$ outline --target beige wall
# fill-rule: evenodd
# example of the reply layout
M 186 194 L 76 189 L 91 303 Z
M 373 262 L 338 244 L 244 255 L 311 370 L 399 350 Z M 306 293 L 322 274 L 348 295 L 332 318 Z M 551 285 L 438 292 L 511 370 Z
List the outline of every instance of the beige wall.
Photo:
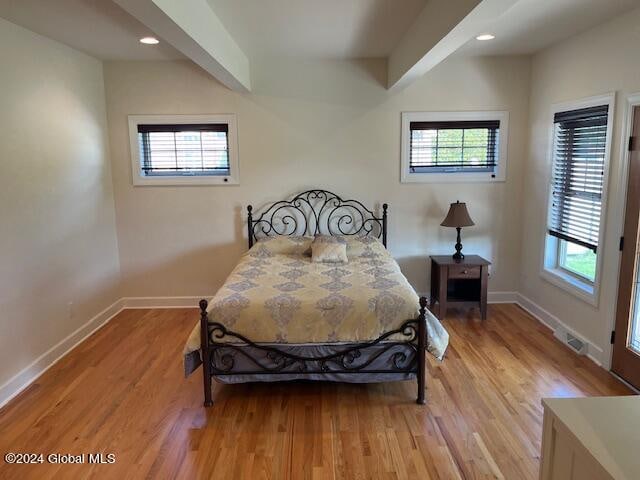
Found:
M 105 103 L 102 66 L 99 61 L 5 21 L 0 20 L 0 171 L 0 404 L 3 399 L 3 384 L 118 298 L 119 267 L 110 166 L 107 155 Z
M 608 354 L 608 331 L 614 308 L 618 265 L 617 240 L 621 227 L 620 133 L 625 95 L 640 90 L 640 66 L 634 46 L 639 42 L 640 10 L 538 53 L 535 57 L 451 58 L 398 94 L 385 91 L 386 65 L 384 61 L 286 61 L 255 64 L 252 94 L 239 94 L 228 90 L 190 62 L 111 62 L 102 66 L 100 62 L 0 19 L 1 92 L 0 167 L 0 215 L 2 219 L 0 287 L 0 385 L 121 296 L 206 296 L 215 292 L 246 248 L 244 209 L 249 202 L 257 207 L 311 187 L 325 188 L 370 204 L 390 203 L 389 248 L 418 292 L 427 292 L 427 254 L 451 253 L 455 232 L 438 226 L 452 200 L 466 201 L 477 226 L 463 230 L 464 251 L 479 253 L 493 261 L 490 292 L 521 292 Z M 604 252 L 604 272 L 599 307 L 594 308 L 539 278 L 545 220 L 549 113 L 551 104 L 609 92 L 618 91 Z M 195 114 L 200 113 L 237 113 L 242 184 L 238 186 L 132 187 L 127 124 L 128 114 Z M 508 110 L 510 114 L 509 157 L 506 182 L 463 184 L 400 184 L 399 179 L 401 111 Z M 107 125 L 112 159 L 108 162 Z
M 602 360 L 608 362 L 610 324 L 615 308 L 619 260 L 618 241 L 622 226 L 620 194 L 625 182 L 621 178 L 621 131 L 627 94 L 640 91 L 640 65 L 638 53 L 640 42 L 640 9 L 539 53 L 532 60 L 532 79 L 529 157 L 525 173 L 523 240 L 521 267 L 521 292 L 589 340 L 603 351 Z M 552 104 L 616 91 L 617 95 L 606 218 L 605 244 L 599 249 L 604 256 L 599 307 L 594 307 L 540 278 L 544 234 L 546 223 L 544 206 L 547 202 L 547 187 L 546 180 L 550 168 L 549 151 L 549 126 L 552 119 L 550 112 Z
M 450 59 L 400 93 L 391 94 L 384 89 L 386 64 L 381 61 L 340 62 L 336 61 L 286 62 L 254 66 L 253 94 L 234 94 L 189 62 L 118 62 L 105 64 L 105 79 L 123 290 L 127 296 L 167 296 L 212 295 L 246 249 L 244 207 L 249 203 L 259 206 L 311 187 L 319 187 L 372 204 L 390 203 L 390 249 L 419 293 L 427 291 L 427 254 L 452 252 L 456 232 L 439 226 L 451 201 L 466 201 L 477 226 L 463 230 L 464 251 L 480 253 L 495 262 L 490 291 L 516 291 L 519 276 L 520 242 L 519 210 L 527 133 L 530 60 L 520 57 L 474 59 Z M 507 110 L 511 113 L 507 182 L 490 184 L 406 185 L 399 182 L 400 142 L 400 115 L 401 111 L 474 110 Z M 194 114 L 199 113 L 237 113 L 241 178 L 240 186 L 162 187 L 132 187 L 127 120 L 128 114 Z

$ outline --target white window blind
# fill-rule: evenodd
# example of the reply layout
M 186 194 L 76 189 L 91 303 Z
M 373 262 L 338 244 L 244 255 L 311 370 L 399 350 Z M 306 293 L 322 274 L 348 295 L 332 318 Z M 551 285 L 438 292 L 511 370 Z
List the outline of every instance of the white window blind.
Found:
M 177 124 L 173 125 L 157 124 L 139 124 L 137 128 L 140 157 L 141 171 L 144 176 L 226 176 L 230 175 L 228 124 Z
M 494 172 L 497 162 L 500 121 L 490 121 L 442 121 L 410 122 L 410 131 L 409 169 L 413 173 L 481 172 Z
M 606 152 L 608 105 L 588 108 L 556 113 L 554 119 L 554 137 L 552 183 L 552 202 L 548 230 L 549 234 L 563 240 L 586 247 L 596 252 L 598 247 L 601 215 L 603 184 Z

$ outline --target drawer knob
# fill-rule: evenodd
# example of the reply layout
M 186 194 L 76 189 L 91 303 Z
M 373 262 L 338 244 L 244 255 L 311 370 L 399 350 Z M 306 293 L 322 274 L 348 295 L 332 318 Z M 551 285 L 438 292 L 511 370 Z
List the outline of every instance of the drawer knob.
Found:
M 467 271 L 466 269 L 461 272 L 464 274 L 468 274 L 468 269 Z

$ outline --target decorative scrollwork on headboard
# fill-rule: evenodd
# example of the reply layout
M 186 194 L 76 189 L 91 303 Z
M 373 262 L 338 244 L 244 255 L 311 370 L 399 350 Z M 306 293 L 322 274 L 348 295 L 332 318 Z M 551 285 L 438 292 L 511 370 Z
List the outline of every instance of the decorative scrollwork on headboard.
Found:
M 387 216 L 388 204 L 382 204 L 382 217 L 377 217 L 375 213 L 356 200 L 345 200 L 331 192 L 319 189 L 312 189 L 299 194 L 289 200 L 280 200 L 264 208 L 261 214 L 254 219 L 252 205 L 247 206 L 248 220 L 248 240 L 250 249 L 256 240 L 261 237 L 283 235 L 307 235 L 311 236 L 320 234 L 333 235 L 349 235 L 374 236 L 381 239 L 386 248 L 387 240 Z

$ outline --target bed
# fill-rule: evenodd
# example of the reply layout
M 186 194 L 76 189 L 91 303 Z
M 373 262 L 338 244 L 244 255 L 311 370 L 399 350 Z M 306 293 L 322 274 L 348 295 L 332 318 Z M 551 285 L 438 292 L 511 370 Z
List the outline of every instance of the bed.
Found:
M 205 407 L 212 405 L 211 382 L 236 383 L 306 379 L 366 383 L 417 379 L 417 403 L 425 404 L 425 351 L 441 359 L 448 345 L 448 334 L 437 319 L 426 309 L 426 297 L 419 298 L 386 248 L 387 236 L 388 206 L 383 203 L 381 216 L 355 200 L 345 200 L 329 191 L 314 189 L 266 206 L 255 218 L 252 206 L 247 207 L 248 249 L 212 300 L 200 300 L 200 323 L 193 328 L 184 350 L 185 376 L 202 366 Z M 348 262 L 339 264 L 311 262 L 310 249 L 315 235 L 331 235 L 346 243 Z

